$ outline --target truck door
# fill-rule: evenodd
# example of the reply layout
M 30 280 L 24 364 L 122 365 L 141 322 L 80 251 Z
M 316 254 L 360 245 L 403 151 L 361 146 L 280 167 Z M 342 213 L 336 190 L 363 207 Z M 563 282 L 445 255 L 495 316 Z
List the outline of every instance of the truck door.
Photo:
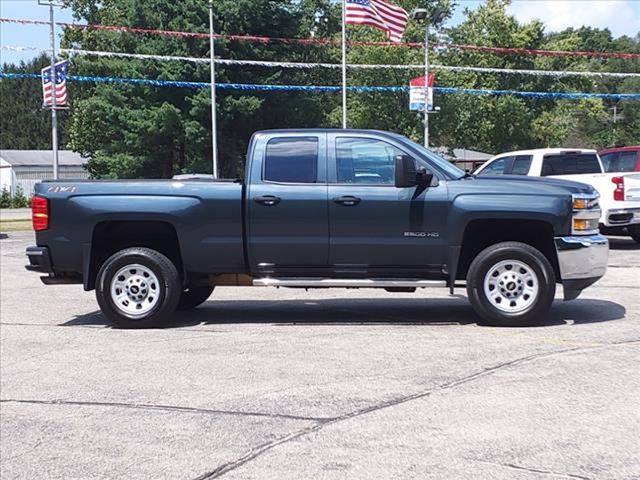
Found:
M 339 275 L 351 272 L 356 275 L 399 274 L 418 277 L 441 271 L 447 252 L 446 222 L 448 209 L 447 187 L 445 181 L 440 181 L 438 186 L 402 188 L 395 188 L 395 156 L 406 153 L 398 146 L 384 140 L 359 136 L 350 137 L 345 133 L 328 135 L 329 187 L 330 262 L 335 273 Z
M 319 269 L 327 268 L 329 251 L 328 214 L 326 172 L 326 133 L 295 133 L 280 133 L 276 136 L 268 134 L 259 134 L 254 142 L 251 159 L 246 198 L 248 259 L 253 274 L 298 275 L 307 273 L 312 274 Z

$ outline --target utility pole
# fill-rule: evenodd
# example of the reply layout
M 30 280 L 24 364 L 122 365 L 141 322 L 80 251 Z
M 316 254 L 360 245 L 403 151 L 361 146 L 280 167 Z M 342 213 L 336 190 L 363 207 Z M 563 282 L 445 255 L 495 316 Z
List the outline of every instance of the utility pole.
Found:
M 56 61 L 55 29 L 54 14 L 54 6 L 60 6 L 59 4 L 55 4 L 54 0 L 39 0 L 39 5 L 48 5 L 50 13 L 50 40 L 51 62 L 51 78 L 52 92 L 51 99 L 52 141 L 53 163 L 53 178 L 57 180 L 59 176 L 58 171 L 59 160 L 58 145 L 58 132 L 57 109 L 56 89 L 57 83 L 57 78 L 55 65 Z
M 215 79 L 215 49 L 213 18 L 213 0 L 209 0 L 209 13 L 210 47 L 210 61 L 211 105 L 212 129 L 212 164 L 213 178 L 218 178 L 218 159 L 217 136 L 216 94 Z
M 429 20 L 427 20 L 425 30 L 425 41 L 424 56 L 425 72 L 424 85 L 425 89 L 424 96 L 425 94 L 424 111 L 424 147 L 428 149 L 429 147 L 429 35 L 430 25 Z

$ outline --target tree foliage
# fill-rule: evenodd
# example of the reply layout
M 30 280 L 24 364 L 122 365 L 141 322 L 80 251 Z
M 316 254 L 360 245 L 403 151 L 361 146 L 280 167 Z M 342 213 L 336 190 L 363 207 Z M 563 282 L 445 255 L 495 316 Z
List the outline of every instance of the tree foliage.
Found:
M 51 114 L 49 110 L 43 108 L 42 88 L 40 82 L 27 78 L 23 79 L 0 79 L 0 148 L 7 149 L 51 149 Z M 50 58 L 43 54 L 28 62 L 22 62 L 18 65 L 6 64 L 2 65 L 2 71 L 9 73 L 38 73 L 51 62 Z M 58 117 L 61 146 L 66 143 L 66 131 L 65 124 L 67 117 L 67 111 L 60 111 Z
M 71 115 L 64 132 L 67 146 L 91 158 L 89 169 L 94 177 L 168 177 L 176 173 L 211 171 L 212 146 L 209 89 L 157 88 L 145 85 L 70 83 Z M 591 147 L 640 142 L 640 101 L 627 101 L 528 99 L 512 96 L 482 96 L 459 94 L 436 94 L 435 101 L 442 111 L 431 117 L 431 145 L 477 149 L 495 153 L 511 149 L 548 146 Z M 266 128 L 339 126 L 341 117 L 340 94 L 305 92 L 242 92 L 218 89 L 218 134 L 221 172 L 230 177 L 242 171 L 247 142 L 253 131 Z M 548 33 L 540 22 L 521 23 L 506 13 L 507 0 L 488 0 L 475 10 L 464 9 L 464 21 L 453 28 L 432 27 L 432 42 L 444 37 L 453 43 L 533 49 L 640 52 L 640 36 L 613 38 L 609 30 L 587 27 Z M 298 38 L 340 39 L 340 3 L 329 0 L 215 0 L 214 5 L 214 27 L 217 33 Z M 87 23 L 208 33 L 208 0 L 66 0 L 77 18 Z M 555 77 L 454 72 L 436 68 L 438 86 L 469 88 L 561 92 L 640 92 L 640 80 L 587 77 Z M 527 69 L 640 72 L 640 62 L 635 60 L 495 54 L 476 51 L 434 48 L 431 55 L 432 64 Z M 39 110 L 39 84 L 31 80 L 0 82 L 2 97 L 2 144 L 8 148 L 48 148 L 47 116 Z M 66 29 L 62 46 L 132 53 L 209 57 L 208 38 L 184 38 L 94 30 Z M 71 74 L 209 82 L 209 66 L 203 63 L 73 56 Z M 422 141 L 422 116 L 408 110 L 407 93 L 348 93 L 349 126 L 392 130 Z M 340 63 L 340 48 L 334 45 L 309 45 L 216 40 L 216 54 L 219 58 L 234 59 Z M 282 69 L 225 65 L 216 67 L 218 83 L 340 85 L 340 69 Z M 419 48 L 350 46 L 348 63 L 422 64 L 424 51 Z M 349 69 L 349 85 L 407 85 L 411 78 L 423 74 L 420 68 L 414 71 Z M 396 0 L 408 10 L 419 7 L 444 9 L 449 18 L 456 7 L 452 0 Z M 384 33 L 371 27 L 348 26 L 350 40 L 385 40 Z M 424 37 L 424 26 L 410 21 L 405 40 L 420 43 Z M 14 69 L 37 72 L 44 59 Z M 18 120 L 11 126 L 5 111 Z M 613 123 L 613 107 L 617 113 Z

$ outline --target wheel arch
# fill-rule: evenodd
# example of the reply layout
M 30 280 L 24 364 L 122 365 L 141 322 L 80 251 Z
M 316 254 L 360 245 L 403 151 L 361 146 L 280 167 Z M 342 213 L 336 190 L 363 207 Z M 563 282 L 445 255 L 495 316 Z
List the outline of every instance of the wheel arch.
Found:
M 172 261 L 184 281 L 185 276 L 182 253 L 176 227 L 168 221 L 148 220 L 108 220 L 96 224 L 93 229 L 91 237 L 91 243 L 83 248 L 83 281 L 85 290 L 91 290 L 95 288 L 97 274 L 105 260 L 116 252 L 129 247 L 146 247 L 160 252 Z
M 551 223 L 542 220 L 506 219 L 476 219 L 468 223 L 465 227 L 455 269 L 455 279 L 460 280 L 466 279 L 467 274 L 473 260 L 481 251 L 490 246 L 501 242 L 510 241 L 521 242 L 531 246 L 541 252 L 549 261 L 554 271 L 557 283 L 561 280 L 559 265 L 554 240 L 554 229 Z

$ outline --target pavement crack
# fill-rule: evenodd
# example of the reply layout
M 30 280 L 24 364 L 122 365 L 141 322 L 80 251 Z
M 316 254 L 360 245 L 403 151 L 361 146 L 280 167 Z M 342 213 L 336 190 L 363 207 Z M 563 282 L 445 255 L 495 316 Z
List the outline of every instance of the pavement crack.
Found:
M 438 392 L 449 390 L 486 376 L 492 375 L 504 369 L 543 358 L 584 351 L 640 343 L 640 339 L 634 339 L 606 344 L 578 347 L 533 354 L 500 363 L 425 391 L 418 392 L 386 401 L 353 411 L 337 417 L 320 420 L 315 424 L 293 432 L 257 446 L 238 458 L 220 465 L 214 469 L 195 478 L 194 480 L 207 480 L 217 478 L 250 462 L 265 453 L 281 445 L 318 431 L 328 426 L 367 414 L 399 405 L 415 400 L 427 397 Z M 586 477 L 572 476 L 565 476 L 571 478 L 590 480 Z
M 495 462 L 473 459 L 472 461 L 482 463 L 528 472 L 533 473 L 553 476 L 559 478 L 571 479 L 588 480 L 593 480 L 589 477 L 574 474 L 556 472 L 548 470 L 544 470 L 537 468 L 527 467 L 511 463 L 507 463 Z
M 319 417 L 312 417 L 274 413 L 243 411 L 220 410 L 170 405 L 138 403 L 108 402 L 82 401 L 60 400 L 8 399 L 0 399 L 0 403 L 11 403 L 41 405 L 91 406 L 127 408 L 157 411 L 174 412 L 180 412 L 215 415 L 228 415 L 249 416 L 264 417 L 280 419 L 322 422 L 327 421 L 327 418 Z

